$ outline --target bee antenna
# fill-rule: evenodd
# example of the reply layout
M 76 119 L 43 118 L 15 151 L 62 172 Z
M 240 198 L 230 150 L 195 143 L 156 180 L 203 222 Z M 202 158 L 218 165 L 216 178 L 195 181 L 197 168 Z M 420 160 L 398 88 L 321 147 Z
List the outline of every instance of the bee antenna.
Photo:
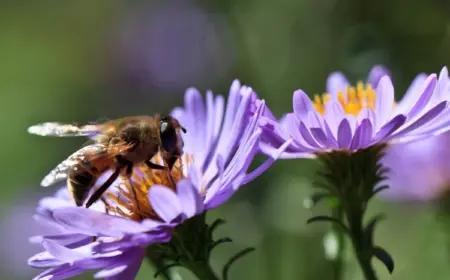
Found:
M 183 133 L 186 133 L 187 131 L 185 127 L 181 126 L 180 127 Z

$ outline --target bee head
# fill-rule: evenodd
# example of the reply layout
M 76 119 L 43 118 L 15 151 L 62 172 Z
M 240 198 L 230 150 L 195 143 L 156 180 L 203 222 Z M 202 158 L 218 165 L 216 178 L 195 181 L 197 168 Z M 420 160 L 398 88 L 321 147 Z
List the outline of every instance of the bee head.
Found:
M 180 134 L 180 129 L 184 133 L 186 133 L 186 129 L 179 124 L 178 120 L 173 117 L 169 116 L 165 116 L 160 119 L 160 137 L 162 146 L 166 152 L 170 153 L 176 156 L 181 156 L 184 143 Z

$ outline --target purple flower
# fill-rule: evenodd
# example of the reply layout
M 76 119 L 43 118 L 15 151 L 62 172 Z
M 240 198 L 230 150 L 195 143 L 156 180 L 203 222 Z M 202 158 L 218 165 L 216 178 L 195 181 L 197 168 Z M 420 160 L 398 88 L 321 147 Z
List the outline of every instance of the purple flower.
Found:
M 312 102 L 307 94 L 301 90 L 295 91 L 293 97 L 293 113 L 289 113 L 279 122 L 271 118 L 265 117 L 261 125 L 264 131 L 261 149 L 266 153 L 271 154 L 274 149 L 285 143 L 286 139 L 292 138 L 294 140 L 281 156 L 285 158 L 310 157 L 317 153 L 335 150 L 346 150 L 353 152 L 380 143 L 393 143 L 406 142 L 440 134 L 450 129 L 450 112 L 448 108 L 448 103 L 450 84 L 447 68 L 443 68 L 438 79 L 436 74 L 427 75 L 419 75 L 412 83 L 402 100 L 396 104 L 394 97 L 394 88 L 387 71 L 382 66 L 377 66 L 372 69 L 366 84 L 358 83 L 356 87 L 351 87 L 343 74 L 337 72 L 330 75 L 327 82 L 327 89 L 329 93 L 322 96 L 316 96 Z
M 144 166 L 135 167 L 132 180 L 117 180 L 109 190 L 105 202 L 98 202 L 89 209 L 74 207 L 66 189 L 61 190 L 53 197 L 42 199 L 38 209 L 37 218 L 61 230 L 61 235 L 33 237 L 33 241 L 42 243 L 46 251 L 33 257 L 28 261 L 31 266 L 49 269 L 35 279 L 42 279 L 52 274 L 57 280 L 78 274 L 90 269 L 100 270 L 96 275 L 100 278 L 113 276 L 119 279 L 132 279 L 137 272 L 144 255 L 143 249 L 151 244 L 169 242 L 173 228 L 194 216 L 223 204 L 243 185 L 255 178 L 271 166 L 286 144 L 272 157 L 253 171 L 248 172 L 249 166 L 259 149 L 258 145 L 261 132 L 258 124 L 265 108 L 264 101 L 258 100 L 252 89 L 234 81 L 231 87 L 226 110 L 223 97 L 207 92 L 206 103 L 196 89 L 188 89 L 185 96 L 185 108 L 175 108 L 173 115 L 180 119 L 189 132 L 182 136 L 185 143 L 183 158 L 174 167 L 172 174 L 177 184 L 173 187 L 165 171 L 150 169 Z
M 450 134 L 446 133 L 436 137 L 432 137 L 412 143 L 393 145 L 389 147 L 383 160 L 383 164 L 390 169 L 388 184 L 390 188 L 380 193 L 381 198 L 396 200 L 428 201 L 436 198 L 448 189 L 450 181 L 450 149 L 449 145 L 450 141 Z

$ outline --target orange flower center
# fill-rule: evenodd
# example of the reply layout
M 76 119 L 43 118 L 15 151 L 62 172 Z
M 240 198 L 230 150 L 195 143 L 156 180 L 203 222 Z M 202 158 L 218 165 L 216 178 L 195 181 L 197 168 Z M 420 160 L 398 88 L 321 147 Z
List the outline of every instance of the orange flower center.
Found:
M 343 91 L 339 91 L 337 97 L 338 102 L 340 103 L 346 114 L 351 114 L 357 116 L 363 108 L 375 109 L 376 93 L 370 84 L 366 84 L 359 82 L 356 87 L 347 86 L 345 89 L 345 95 Z M 325 106 L 331 99 L 331 95 L 326 93 L 321 96 L 315 94 L 313 103 L 314 107 L 320 114 L 324 115 L 325 111 Z
M 156 220 L 161 220 L 152 208 L 148 198 L 148 193 L 151 187 L 155 185 L 159 185 L 166 186 L 174 191 L 176 188 L 170 179 L 167 171 L 152 169 L 143 164 L 135 167 L 132 178 L 127 178 L 123 176 L 119 185 L 119 195 L 109 192 L 107 195 L 109 200 L 114 201 L 114 206 L 108 203 L 106 206 L 108 213 L 113 213 L 137 221 L 141 221 L 148 218 Z M 180 160 L 178 160 L 172 169 L 171 175 L 175 183 L 186 177 L 184 173 L 182 164 L 189 164 L 193 158 L 186 155 Z M 160 156 L 155 156 L 156 162 L 160 162 Z

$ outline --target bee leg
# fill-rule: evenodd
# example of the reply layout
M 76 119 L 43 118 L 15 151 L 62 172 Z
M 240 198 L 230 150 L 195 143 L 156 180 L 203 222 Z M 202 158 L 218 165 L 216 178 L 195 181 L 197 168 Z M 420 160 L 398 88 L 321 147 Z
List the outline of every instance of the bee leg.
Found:
M 86 204 L 86 208 L 88 208 L 95 202 L 99 199 L 100 199 L 103 194 L 108 188 L 118 177 L 122 168 L 123 167 L 119 165 L 111 176 L 105 181 L 101 187 L 97 189 L 94 193 L 89 199 Z
M 150 161 L 146 161 L 145 163 L 149 168 L 159 170 L 165 170 L 166 168 L 166 167 L 156 164 Z
M 168 168 L 157 164 L 155 164 L 150 161 L 147 161 L 145 162 L 148 167 L 152 169 L 161 170 L 167 170 L 167 173 L 170 181 L 173 186 L 176 186 L 176 184 L 172 176 L 170 171 L 171 169 L 171 167 Z
M 140 211 L 138 200 L 138 196 L 136 190 L 132 181 L 133 164 L 131 163 L 130 162 L 127 166 L 126 173 L 127 178 L 131 187 L 132 193 L 133 191 L 133 196 L 136 203 L 137 210 Z
M 106 199 L 103 197 L 99 199 L 103 202 L 103 203 L 105 206 L 105 213 L 108 214 L 109 214 L 109 210 L 108 209 L 110 206 Z

